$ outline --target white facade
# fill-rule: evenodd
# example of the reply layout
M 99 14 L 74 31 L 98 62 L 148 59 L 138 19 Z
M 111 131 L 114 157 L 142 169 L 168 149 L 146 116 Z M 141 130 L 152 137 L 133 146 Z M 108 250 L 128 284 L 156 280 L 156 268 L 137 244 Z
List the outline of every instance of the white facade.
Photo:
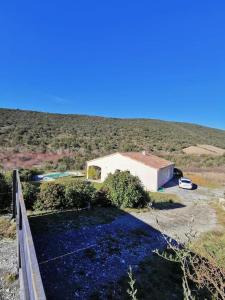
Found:
M 87 162 L 87 169 L 92 166 L 101 168 L 101 177 L 100 181 L 103 182 L 107 177 L 109 173 L 113 173 L 117 170 L 124 171 L 129 171 L 133 176 L 138 176 L 146 190 L 151 191 L 157 191 L 159 187 L 160 187 L 170 180 L 173 176 L 173 170 L 174 166 L 172 165 L 159 169 L 154 168 L 141 162 L 125 156 L 119 153 L 115 153 L 110 155 L 98 158 Z

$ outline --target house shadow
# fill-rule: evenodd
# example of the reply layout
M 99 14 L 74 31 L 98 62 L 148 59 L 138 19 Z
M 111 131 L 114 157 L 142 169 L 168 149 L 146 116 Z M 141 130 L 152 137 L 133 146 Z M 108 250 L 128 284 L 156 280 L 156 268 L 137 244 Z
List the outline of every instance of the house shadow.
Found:
M 155 254 L 154 250 L 164 251 L 167 247 L 167 241 L 170 237 L 131 214 L 114 207 L 98 207 L 83 211 L 67 211 L 42 214 L 28 217 L 30 224 L 42 278 L 47 298 L 56 300 L 67 299 L 129 299 L 127 292 L 129 285 L 128 271 L 131 266 L 133 275 L 136 280 L 135 286 L 138 290 L 137 295 L 138 299 L 183 299 L 182 274 L 179 264 L 168 261 Z
M 163 188 L 169 188 L 174 187 L 179 185 L 179 178 L 175 177 L 173 178 L 165 184 L 164 183 Z
M 167 202 L 153 203 L 152 207 L 153 209 L 162 210 L 167 210 L 181 208 L 185 207 L 185 205 L 180 203 L 175 203 L 172 201 L 165 201 Z

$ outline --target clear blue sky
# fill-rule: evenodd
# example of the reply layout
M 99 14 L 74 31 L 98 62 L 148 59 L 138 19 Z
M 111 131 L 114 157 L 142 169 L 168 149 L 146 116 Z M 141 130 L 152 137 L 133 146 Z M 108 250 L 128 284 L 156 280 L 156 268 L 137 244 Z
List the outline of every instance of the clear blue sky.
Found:
M 65 113 L 75 113 L 101 115 L 116 117 L 140 117 L 193 122 L 225 129 L 225 1 L 209 0 L 144 0 L 140 1 L 126 0 L 101 1 L 69 0 L 60 1 L 54 0 L 22 1 L 2 1 L 0 11 L 0 107 L 6 107 Z

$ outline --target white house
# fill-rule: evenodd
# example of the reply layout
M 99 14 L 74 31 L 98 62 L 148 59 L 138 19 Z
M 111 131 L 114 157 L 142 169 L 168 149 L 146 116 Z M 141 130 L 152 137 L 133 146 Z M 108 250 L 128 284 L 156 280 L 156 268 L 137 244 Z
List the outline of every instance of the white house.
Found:
M 103 182 L 105 180 L 109 173 L 113 173 L 117 170 L 124 171 L 129 171 L 133 175 L 139 177 L 143 185 L 147 190 L 152 191 L 156 191 L 173 177 L 173 173 L 174 165 L 173 163 L 164 159 L 151 154 L 147 154 L 144 150 L 143 152 L 117 152 L 112 154 L 88 161 L 87 164 L 87 180 L 88 178 L 88 168 L 93 167 L 99 168 L 101 174 L 100 177 L 100 182 Z

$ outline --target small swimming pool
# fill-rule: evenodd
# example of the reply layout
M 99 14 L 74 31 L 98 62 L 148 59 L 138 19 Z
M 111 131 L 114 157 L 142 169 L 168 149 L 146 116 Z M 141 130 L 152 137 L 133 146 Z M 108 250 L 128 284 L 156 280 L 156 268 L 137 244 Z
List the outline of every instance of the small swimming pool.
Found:
M 35 176 L 35 180 L 40 181 L 51 181 L 60 178 L 69 176 L 82 177 L 84 176 L 84 173 L 80 171 L 67 171 L 65 172 L 54 172 L 46 174 L 41 175 L 37 175 Z
M 72 175 L 68 172 L 55 172 L 53 173 L 45 174 L 41 176 L 40 180 L 46 181 L 53 180 L 63 177 L 69 176 Z

